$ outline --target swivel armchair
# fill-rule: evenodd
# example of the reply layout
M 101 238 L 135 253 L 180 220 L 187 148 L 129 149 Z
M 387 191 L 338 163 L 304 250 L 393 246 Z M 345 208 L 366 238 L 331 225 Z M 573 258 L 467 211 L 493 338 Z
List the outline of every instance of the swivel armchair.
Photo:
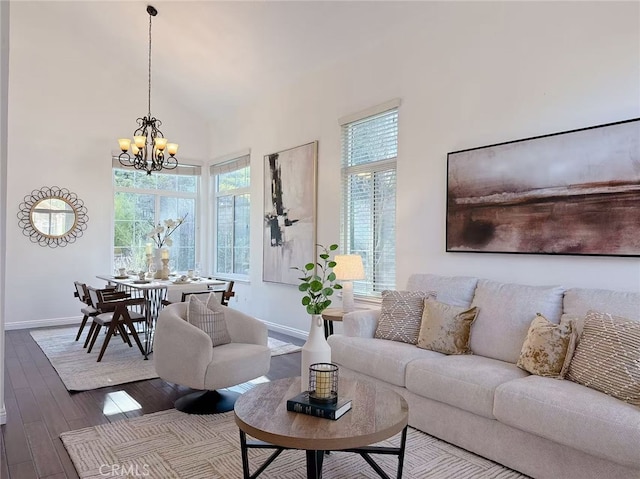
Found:
M 154 339 L 154 359 L 156 371 L 163 380 L 198 390 L 180 398 L 174 403 L 177 410 L 193 414 L 209 414 L 233 410 L 234 402 L 240 394 L 222 389 L 246 382 L 266 374 L 270 367 L 270 350 L 267 345 L 267 328 L 264 323 L 239 311 L 220 305 L 219 310 L 223 312 L 231 343 L 214 346 L 209 335 L 186 320 L 187 302 L 168 304 L 159 314 Z

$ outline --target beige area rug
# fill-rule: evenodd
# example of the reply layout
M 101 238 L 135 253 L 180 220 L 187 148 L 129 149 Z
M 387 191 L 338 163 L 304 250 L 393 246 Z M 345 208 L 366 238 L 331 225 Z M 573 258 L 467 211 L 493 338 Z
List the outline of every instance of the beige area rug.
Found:
M 79 342 L 74 340 L 78 330 L 78 327 L 66 328 L 51 328 L 34 330 L 30 334 L 45 354 L 69 391 L 83 391 L 159 377 L 154 370 L 153 355 L 149 355 L 149 360 L 145 360 L 135 343 L 132 348 L 125 344 L 120 337 L 113 337 L 110 341 L 106 351 L 101 361 L 96 362 L 102 343 L 102 338 L 98 338 L 91 353 L 82 347 L 89 329 L 86 325 Z
M 223 414 L 206 416 L 188 415 L 173 409 L 140 417 L 64 433 L 60 436 L 81 478 L 103 478 L 114 469 L 155 479 L 207 479 L 243 477 L 239 441 L 239 433 L 231 412 Z M 489 479 L 518 479 L 527 477 L 509 469 L 410 428 L 407 439 L 403 479 Z M 358 454 L 333 452 L 324 458 L 323 479 L 380 478 Z M 304 479 L 306 475 L 304 451 L 290 450 L 282 453 L 260 476 L 266 479 Z M 391 477 L 396 477 L 397 457 L 376 455 L 376 460 Z M 249 450 L 250 469 L 253 474 L 272 450 Z M 399 435 L 381 444 L 399 446 Z
M 96 361 L 102 342 L 99 337 L 91 353 L 87 353 L 83 346 L 88 330 L 87 325 L 79 342 L 74 341 L 77 331 L 77 327 L 67 328 L 51 328 L 34 330 L 30 334 L 45 354 L 69 391 L 83 391 L 159 377 L 155 372 L 152 353 L 146 361 L 135 344 L 132 349 L 118 337 L 112 338 L 100 363 Z M 299 351 L 300 347 L 269 337 L 269 346 L 272 350 L 272 356 Z

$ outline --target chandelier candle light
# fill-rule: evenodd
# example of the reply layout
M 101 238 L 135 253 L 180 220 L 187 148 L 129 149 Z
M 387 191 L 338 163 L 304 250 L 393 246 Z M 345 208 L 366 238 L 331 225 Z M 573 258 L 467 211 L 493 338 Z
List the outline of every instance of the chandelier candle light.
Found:
M 138 127 L 134 133 L 133 142 L 128 138 L 118 139 L 119 146 L 122 151 L 118 157 L 119 162 L 124 166 L 146 171 L 149 176 L 152 171 L 159 171 L 163 169 L 175 169 L 178 165 L 178 161 L 175 156 L 178 149 L 178 143 L 169 143 L 158 127 L 163 123 L 151 115 L 151 43 L 152 17 L 156 16 L 158 12 L 155 7 L 148 5 L 146 10 L 149 15 L 149 42 L 148 65 L 148 115 L 137 119 Z M 165 150 L 169 156 L 165 157 Z
M 337 265 L 333 269 L 337 279 L 342 281 L 342 301 L 343 313 L 354 311 L 353 280 L 365 279 L 363 264 L 361 256 L 350 254 L 348 255 L 337 255 L 333 258 Z

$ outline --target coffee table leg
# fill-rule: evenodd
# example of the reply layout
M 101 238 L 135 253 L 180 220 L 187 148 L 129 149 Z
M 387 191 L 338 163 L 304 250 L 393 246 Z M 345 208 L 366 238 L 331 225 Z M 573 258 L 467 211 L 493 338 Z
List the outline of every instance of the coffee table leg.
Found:
M 324 451 L 312 450 L 306 450 L 307 472 L 307 479 L 321 479 L 322 475 L 322 467 L 324 455 Z
M 401 443 L 399 452 L 398 457 L 398 461 L 397 479 L 401 479 L 402 478 L 404 459 L 405 447 L 406 443 L 407 431 L 408 426 L 405 426 L 402 432 L 401 439 Z
M 243 474 L 243 479 L 249 479 L 250 477 L 249 469 L 248 454 L 246 435 L 241 429 L 240 431 L 241 453 L 242 460 Z

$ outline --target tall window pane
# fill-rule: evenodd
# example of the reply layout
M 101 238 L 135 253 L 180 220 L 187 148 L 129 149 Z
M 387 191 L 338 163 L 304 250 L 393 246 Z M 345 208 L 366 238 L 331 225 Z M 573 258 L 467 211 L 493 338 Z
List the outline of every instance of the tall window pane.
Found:
M 198 176 L 194 174 L 175 174 L 155 173 L 151 175 L 135 170 L 121 169 L 114 167 L 113 174 L 115 191 L 114 202 L 114 268 L 124 267 L 130 270 L 138 271 L 147 269 L 145 249 L 147 243 L 153 243 L 148 234 L 158 224 L 164 227 L 164 221 L 170 219 L 174 220 L 186 216 L 185 222 L 171 235 L 172 244 L 169 248 L 172 269 L 180 272 L 195 268 L 196 260 L 197 198 L 198 184 Z
M 358 254 L 362 257 L 365 270 L 366 279 L 354 282 L 354 293 L 362 295 L 378 297 L 383 290 L 395 288 L 395 231 L 396 191 L 396 165 L 398 142 L 398 107 L 343 123 L 342 128 L 342 166 L 343 202 L 342 215 L 343 219 L 342 242 L 344 252 L 348 254 Z
M 215 238 L 215 262 L 214 269 L 217 274 L 224 275 L 248 275 L 250 258 L 250 195 L 249 191 L 250 183 L 250 176 L 249 155 L 241 157 L 221 164 L 213 165 L 211 169 L 216 198 L 214 223 L 216 227 Z

